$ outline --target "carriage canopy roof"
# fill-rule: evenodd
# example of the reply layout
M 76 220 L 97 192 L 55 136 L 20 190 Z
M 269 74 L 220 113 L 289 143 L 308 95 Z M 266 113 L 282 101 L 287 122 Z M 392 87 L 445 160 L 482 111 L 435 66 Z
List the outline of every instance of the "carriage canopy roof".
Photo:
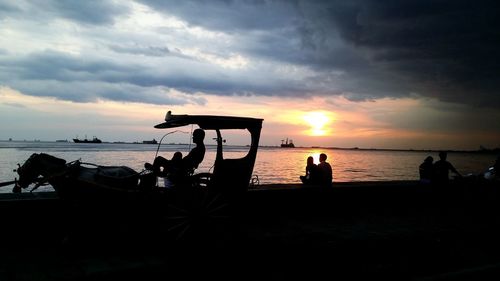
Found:
M 170 110 L 166 115 L 165 122 L 159 124 L 154 126 L 154 127 L 159 129 L 172 128 L 194 124 L 198 125 L 200 128 L 209 130 L 222 129 L 243 129 L 260 128 L 262 125 L 263 119 L 244 117 L 223 116 L 205 115 L 173 115 Z

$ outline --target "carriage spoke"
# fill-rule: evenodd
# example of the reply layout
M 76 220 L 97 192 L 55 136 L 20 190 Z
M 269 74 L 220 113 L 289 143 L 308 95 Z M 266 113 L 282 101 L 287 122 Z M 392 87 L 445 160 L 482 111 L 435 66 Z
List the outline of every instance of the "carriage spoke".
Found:
M 168 231 L 172 231 L 178 228 L 184 226 L 182 225 L 186 225 L 189 224 L 189 220 L 185 220 L 185 221 L 179 223 L 169 228 Z
M 228 206 L 227 202 L 226 204 L 219 205 L 219 206 L 212 209 L 208 211 L 208 214 L 210 214 L 222 209 Z
M 170 204 L 169 203 L 168 207 L 174 209 L 183 213 L 187 214 L 189 213 L 188 210 L 180 208 L 174 205 Z
M 186 232 L 187 232 L 191 225 L 189 224 L 187 224 L 181 232 L 177 235 L 177 239 L 179 239 L 183 237 Z
M 210 218 L 217 219 L 228 219 L 232 217 L 228 215 L 227 215 L 211 215 Z
M 182 219 L 186 219 L 189 217 L 187 216 L 167 216 L 166 219 L 169 220 L 175 220 Z
M 207 206 L 208 207 L 210 207 L 214 202 L 218 200 L 221 196 L 222 195 L 218 194 L 217 195 L 213 197 L 213 198 Z

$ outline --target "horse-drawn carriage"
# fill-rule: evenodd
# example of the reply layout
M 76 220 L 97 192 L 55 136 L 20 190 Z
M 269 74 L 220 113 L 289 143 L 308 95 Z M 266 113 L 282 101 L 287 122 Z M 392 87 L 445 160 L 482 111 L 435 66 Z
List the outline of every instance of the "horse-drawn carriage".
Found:
M 34 189 L 42 184 L 49 183 L 55 190 L 60 199 L 70 206 L 78 206 L 80 211 L 84 209 L 83 213 L 104 216 L 114 213 L 120 213 L 116 217 L 124 218 L 128 223 L 133 216 L 142 221 L 156 221 L 166 218 L 171 222 L 169 229 L 177 228 L 184 229 L 176 233 L 181 233 L 195 224 L 216 217 L 227 217 L 232 212 L 242 194 L 248 189 L 257 153 L 263 119 L 241 117 L 198 115 L 173 115 L 168 112 L 163 123 L 156 125 L 155 128 L 164 129 L 193 125 L 198 125 L 201 129 L 215 131 L 217 144 L 215 160 L 212 173 L 195 173 L 188 176 L 174 188 L 158 187 L 156 174 L 148 170 L 137 172 L 126 166 L 98 166 L 90 167 L 79 161 L 69 162 L 44 153 L 34 154 L 18 169 L 19 179 L 14 189 L 18 192 L 35 184 Z M 224 153 L 222 130 L 248 130 L 251 140 L 248 153 L 239 159 L 226 159 Z

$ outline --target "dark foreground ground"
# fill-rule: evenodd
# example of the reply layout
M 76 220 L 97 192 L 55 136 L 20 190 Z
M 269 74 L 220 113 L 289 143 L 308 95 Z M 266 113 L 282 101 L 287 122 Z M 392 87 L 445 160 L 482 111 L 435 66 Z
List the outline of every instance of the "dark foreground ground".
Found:
M 128 206 L 137 217 L 124 216 L 120 209 L 107 209 L 104 215 L 98 207 L 88 206 L 77 209 L 69 208 L 51 193 L 39 194 L 13 198 L 4 195 L 0 201 L 0 215 L 2 219 L 0 255 L 0 280 L 200 280 L 356 280 L 377 278 L 387 280 L 500 280 L 500 208 L 495 187 L 455 186 L 453 190 L 437 191 L 433 188 L 419 186 L 412 182 L 380 182 L 376 183 L 338 183 L 335 188 L 328 190 L 281 185 L 261 187 L 249 191 L 234 217 L 225 212 L 212 216 L 209 222 L 198 228 L 188 228 L 185 232 L 172 230 L 184 229 L 182 223 L 160 227 L 166 222 L 153 215 L 155 222 L 137 209 L 144 206 Z M 165 216 L 167 220 L 177 220 L 175 216 Z

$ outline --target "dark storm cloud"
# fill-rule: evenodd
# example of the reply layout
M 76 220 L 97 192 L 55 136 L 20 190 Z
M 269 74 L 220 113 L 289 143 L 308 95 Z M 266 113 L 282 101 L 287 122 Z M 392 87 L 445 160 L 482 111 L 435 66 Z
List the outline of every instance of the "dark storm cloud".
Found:
M 200 26 L 209 30 L 219 31 L 237 36 L 239 44 L 231 47 L 236 51 L 241 51 L 252 56 L 279 61 L 298 63 L 305 63 L 310 59 L 310 55 L 305 51 L 310 43 L 302 39 L 302 30 L 307 28 L 307 22 L 300 1 L 261 1 L 227 0 L 203 1 L 192 0 L 182 1 L 146 0 L 138 0 L 157 11 L 163 12 L 169 15 L 175 15 L 193 26 Z
M 438 1 L 423 0 L 397 1 L 356 0 L 351 1 L 185 1 L 172 3 L 168 1 L 143 0 L 142 2 L 156 9 L 179 17 L 191 24 L 230 33 L 247 33 L 252 40 L 245 41 L 240 48 L 250 55 L 306 66 L 316 70 L 319 77 L 327 77 L 331 71 L 339 71 L 343 73 L 339 83 L 331 84 L 332 92 L 323 94 L 343 94 L 352 99 L 407 96 L 412 93 L 438 98 L 442 100 L 477 105 L 491 105 L 500 106 L 500 98 L 497 93 L 500 88 L 500 69 L 498 65 L 500 61 L 500 19 L 498 13 L 500 6 L 497 1 L 458 1 L 454 0 Z
M 500 5 L 493 1 L 422 1 L 369 1 L 351 2 L 347 5 L 334 5 L 329 9 L 332 19 L 343 38 L 358 48 L 367 48 L 373 53 L 372 63 L 385 66 L 388 70 L 412 79 L 413 85 L 421 94 L 435 96 L 444 100 L 471 103 L 478 105 L 491 104 L 500 105 L 500 100 L 497 93 L 500 88 L 499 74 L 500 70 L 497 66 L 500 61 L 500 52 L 498 48 L 500 41 L 500 20 L 498 16 Z
M 99 100 L 108 100 L 122 102 L 133 102 L 160 105 L 178 105 L 193 104 L 202 105 L 206 103 L 205 98 L 181 95 L 177 95 L 169 93 L 167 88 L 161 87 L 142 87 L 137 85 L 122 83 L 91 82 L 89 81 L 82 82 L 76 81 L 66 82 L 43 80 L 25 80 L 21 82 L 14 81 L 9 86 L 26 94 L 36 96 L 53 97 L 57 99 L 84 103 L 91 102 L 95 102 Z
M 172 104 L 176 105 L 192 103 L 203 104 L 205 100 L 197 97 L 173 96 L 168 94 L 165 85 L 172 84 L 168 80 L 158 76 L 152 79 L 145 69 L 135 65 L 124 65 L 105 60 L 84 58 L 51 51 L 32 54 L 26 57 L 5 59 L 0 59 L 0 81 L 10 81 L 3 84 L 30 95 L 53 97 L 58 99 L 79 102 L 93 102 L 99 99 L 130 102 L 138 102 L 156 104 Z
M 24 57 L 17 57 L 0 60 L 0 65 L 9 70 L 5 72 L 0 72 L 1 75 L 10 77 L 14 79 L 39 80 L 56 80 L 60 81 L 91 80 L 100 80 L 100 77 L 112 76 L 118 72 L 131 72 L 135 69 L 131 66 L 120 65 L 109 61 L 78 57 L 54 51 L 46 51 L 44 52 L 31 54 Z
M 10 81 L 5 84 L 24 93 L 36 96 L 48 96 L 63 100 L 67 100 L 79 102 L 91 102 L 100 98 L 119 101 L 126 101 L 159 104 L 167 104 L 204 103 L 204 100 L 195 96 L 180 98 L 166 97 L 164 93 L 159 93 L 158 88 L 176 89 L 185 93 L 192 93 L 202 92 L 220 95 L 253 95 L 257 93 L 264 95 L 272 95 L 280 93 L 304 92 L 308 90 L 300 83 L 255 83 L 245 77 L 239 77 L 217 71 L 207 72 L 203 70 L 204 65 L 194 60 L 175 57 L 176 61 L 180 59 L 190 72 L 183 73 L 171 72 L 162 72 L 157 69 L 140 64 L 120 63 L 98 57 L 87 57 L 77 56 L 51 51 L 29 54 L 27 57 L 0 58 L 0 81 Z
M 500 42 L 500 20 L 497 12 L 500 7 L 494 2 L 444 1 L 372 1 L 342 1 L 330 3 L 326 7 L 327 17 L 311 21 L 312 24 L 320 22 L 326 29 L 335 28 L 346 42 L 352 44 L 352 49 L 365 50 L 370 62 L 362 68 L 346 68 L 351 76 L 361 78 L 359 82 L 383 79 L 385 83 L 374 89 L 386 90 L 389 95 L 394 96 L 416 92 L 422 95 L 436 97 L 442 100 L 477 105 L 491 105 L 500 106 L 500 99 L 497 93 L 500 88 L 500 69 L 496 66 L 500 60 L 500 51 L 497 47 Z M 316 37 L 328 37 L 321 28 L 311 28 L 310 33 L 320 33 Z M 323 67 L 337 66 L 333 59 L 323 61 Z M 312 45 L 322 47 L 324 43 L 314 39 Z M 335 57 L 335 52 L 331 52 L 331 58 Z

